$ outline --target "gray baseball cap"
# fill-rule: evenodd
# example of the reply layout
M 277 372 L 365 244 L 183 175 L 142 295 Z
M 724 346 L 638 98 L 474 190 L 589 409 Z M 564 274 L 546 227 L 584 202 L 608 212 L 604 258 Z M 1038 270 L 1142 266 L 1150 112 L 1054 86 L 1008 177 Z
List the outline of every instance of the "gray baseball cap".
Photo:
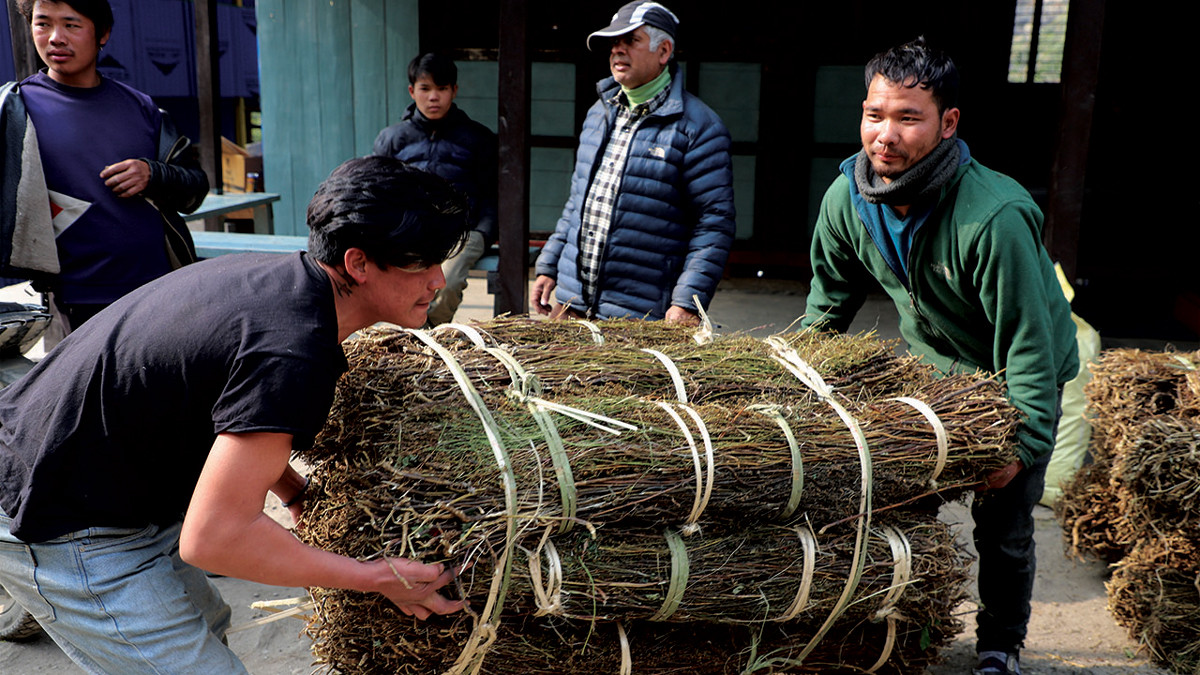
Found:
M 610 24 L 606 27 L 590 34 L 587 39 L 588 48 L 593 49 L 593 37 L 610 38 L 619 36 L 635 30 L 640 27 L 647 25 L 663 30 L 674 40 L 679 22 L 678 18 L 668 9 L 660 3 L 647 0 L 635 0 L 621 7 L 613 16 Z

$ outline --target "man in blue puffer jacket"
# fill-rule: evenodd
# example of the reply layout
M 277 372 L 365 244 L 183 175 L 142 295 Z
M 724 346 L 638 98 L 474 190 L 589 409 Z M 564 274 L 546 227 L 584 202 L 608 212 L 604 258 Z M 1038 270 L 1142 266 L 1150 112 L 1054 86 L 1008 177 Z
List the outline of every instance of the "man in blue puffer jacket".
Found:
M 570 196 L 555 230 L 537 260 L 532 302 L 535 312 L 557 316 L 664 319 L 696 326 L 700 310 L 709 304 L 724 270 L 735 229 L 729 133 L 716 113 L 685 89 L 672 58 L 678 18 L 660 3 L 636 0 L 620 8 L 609 26 L 588 36 L 588 48 L 607 40 L 612 77 L 598 83 L 599 99 L 589 111 L 582 130 Z

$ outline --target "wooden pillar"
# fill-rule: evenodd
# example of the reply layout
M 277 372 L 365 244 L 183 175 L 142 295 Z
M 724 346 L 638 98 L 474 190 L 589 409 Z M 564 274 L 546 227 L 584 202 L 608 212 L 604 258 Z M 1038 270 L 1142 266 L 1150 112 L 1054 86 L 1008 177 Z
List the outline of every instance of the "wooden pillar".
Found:
M 194 5 L 198 104 L 199 108 L 199 148 L 202 168 L 208 176 L 212 190 L 218 194 L 222 192 L 220 113 L 220 91 L 217 4 L 216 0 L 195 0 Z M 217 231 L 221 230 L 221 219 L 210 218 L 205 220 L 205 231 Z
M 15 73 L 15 79 L 19 81 L 35 73 L 42 65 L 32 41 L 29 23 L 25 19 L 18 10 L 15 2 L 7 2 L 7 7 Z
M 503 0 L 500 7 L 498 132 L 499 140 L 499 198 L 498 202 L 499 242 L 498 287 L 495 293 L 494 308 L 495 314 L 528 312 L 529 173 L 530 107 L 531 68 L 527 42 L 528 0 Z
M 1083 210 L 1088 154 L 1098 81 L 1105 8 L 1104 0 L 1093 2 L 1073 3 L 1069 13 L 1062 76 L 1062 112 L 1059 123 L 1059 141 L 1053 161 L 1044 238 L 1052 260 L 1061 263 L 1068 280 L 1074 281 L 1077 274 L 1080 222 Z

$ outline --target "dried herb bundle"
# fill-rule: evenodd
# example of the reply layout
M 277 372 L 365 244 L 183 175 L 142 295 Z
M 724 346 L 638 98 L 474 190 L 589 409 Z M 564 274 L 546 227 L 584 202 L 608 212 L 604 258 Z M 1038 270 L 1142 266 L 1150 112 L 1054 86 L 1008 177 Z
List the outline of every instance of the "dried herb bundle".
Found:
M 1119 624 L 1126 627 L 1133 638 L 1148 647 L 1155 660 L 1178 674 L 1192 674 L 1200 671 L 1200 547 L 1195 538 L 1173 535 L 1143 539 L 1138 542 L 1121 562 L 1117 564 L 1108 585 L 1109 608 Z
M 736 663 L 792 672 L 834 672 L 828 662 L 865 669 L 878 658 L 886 625 L 900 636 L 886 669 L 927 662 L 957 627 L 950 613 L 963 595 L 965 568 L 940 524 L 912 520 L 928 503 L 960 496 L 988 472 L 1011 461 L 1017 416 L 995 379 L 961 376 L 935 379 L 931 370 L 874 338 L 795 333 L 773 337 L 773 346 L 736 335 L 699 346 L 689 332 L 644 321 L 585 325 L 503 319 L 462 331 L 439 330 L 435 342 L 406 332 L 372 330 L 346 345 L 351 370 L 341 381 L 327 425 L 304 458 L 313 466 L 314 487 L 299 532 L 313 545 L 355 557 L 400 556 L 432 562 L 475 563 L 457 590 L 477 608 L 501 607 L 485 617 L 456 616 L 414 626 L 378 598 L 343 591 L 313 590 L 320 604 L 311 631 L 319 660 L 343 672 L 442 672 L 458 659 L 487 654 L 482 672 L 502 672 L 512 662 L 528 673 L 543 655 L 551 673 L 573 658 L 580 645 L 562 637 L 611 619 L 684 621 L 679 630 L 648 629 L 668 642 L 698 627 L 738 621 L 756 626 L 746 639 L 712 641 L 715 665 Z M 896 581 L 890 543 L 868 535 L 867 525 L 909 528 L 914 565 L 910 582 Z M 670 654 L 695 654 L 690 644 L 667 648 L 650 672 L 696 671 L 695 659 L 675 662 Z M 792 606 L 807 554 L 810 564 L 808 594 L 783 630 L 769 620 Z M 810 523 L 820 545 L 809 554 L 790 523 Z M 876 615 L 886 597 L 896 602 L 890 621 Z M 781 365 L 780 350 L 801 357 Z M 844 581 L 861 571 L 858 585 Z M 690 573 L 680 582 L 682 560 Z
M 949 613 L 962 600 L 967 563 L 952 543 L 945 525 L 931 515 L 908 519 L 895 532 L 903 532 L 911 549 L 911 574 L 895 599 L 885 593 L 895 581 L 896 558 L 883 530 L 876 530 L 870 540 L 868 560 L 852 606 L 834 625 L 842 640 L 818 642 L 804 658 L 799 658 L 852 572 L 849 562 L 853 538 L 844 534 L 823 538 L 807 605 L 791 621 L 751 621 L 738 628 L 710 623 L 621 622 L 630 628 L 628 652 L 638 672 L 671 673 L 687 668 L 701 672 L 861 672 L 880 658 L 888 629 L 887 616 L 894 617 L 897 647 L 883 672 L 919 672 L 962 627 Z M 470 631 L 471 618 L 459 616 L 418 623 L 402 617 L 384 601 L 351 592 L 319 590 L 320 617 L 311 630 L 317 639 L 318 657 L 345 673 L 408 673 L 443 672 L 453 664 Z M 527 578 L 517 582 L 513 613 L 504 617 L 481 671 L 488 673 L 608 673 L 620 663 L 621 650 L 613 622 L 572 621 L 557 617 L 536 618 L 528 605 L 532 595 Z M 705 594 L 705 588 L 723 588 L 719 602 L 742 606 L 750 614 L 769 609 L 764 598 L 754 598 L 755 576 L 779 587 L 778 602 L 790 605 L 797 593 L 802 575 L 788 577 L 787 572 L 803 565 L 804 553 L 782 540 L 795 538 L 794 532 L 778 531 L 778 550 L 762 541 L 767 532 L 721 537 L 705 536 L 688 554 L 696 581 L 689 580 L 679 609 L 684 612 L 698 611 L 686 596 Z M 652 586 L 659 586 L 658 595 L 668 595 L 666 584 L 640 581 L 663 573 L 625 568 L 650 566 L 671 554 L 653 550 L 664 537 L 653 533 L 619 533 L 616 542 L 587 544 L 588 535 L 572 535 L 561 546 L 564 595 L 579 596 L 569 602 L 622 604 L 621 596 L 653 599 Z M 627 584 L 604 581 L 608 574 L 628 577 Z M 578 581 L 589 573 L 596 577 L 595 585 Z M 771 580 L 771 565 L 778 565 L 780 579 Z M 582 544 L 583 550 L 574 558 L 569 552 Z M 785 560 L 790 551 L 798 560 Z M 606 539 L 602 531 L 594 542 Z
M 1144 644 L 1159 663 L 1179 673 L 1200 673 L 1200 412 L 1200 353 L 1148 352 L 1128 349 L 1105 352 L 1092 367 L 1093 379 L 1085 389 L 1094 426 L 1093 449 L 1096 463 L 1084 468 L 1068 486 L 1055 509 L 1068 535 L 1067 548 L 1079 555 L 1091 555 L 1116 564 L 1108 586 L 1110 611 L 1135 639 Z

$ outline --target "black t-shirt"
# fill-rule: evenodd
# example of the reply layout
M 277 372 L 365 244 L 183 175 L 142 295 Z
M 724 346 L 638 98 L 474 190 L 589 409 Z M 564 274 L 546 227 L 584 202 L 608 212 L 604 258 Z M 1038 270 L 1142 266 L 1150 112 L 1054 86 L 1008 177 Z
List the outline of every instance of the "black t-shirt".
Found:
M 22 379 L 0 393 L 0 506 L 14 519 L 13 535 L 33 543 L 91 526 L 132 527 L 180 521 L 216 435 L 225 432 L 280 432 L 294 435 L 294 447 L 307 448 L 328 414 L 336 379 L 348 368 L 338 340 L 333 290 L 325 272 L 302 253 L 291 255 L 229 255 L 185 267 L 130 293 L 71 334 Z

